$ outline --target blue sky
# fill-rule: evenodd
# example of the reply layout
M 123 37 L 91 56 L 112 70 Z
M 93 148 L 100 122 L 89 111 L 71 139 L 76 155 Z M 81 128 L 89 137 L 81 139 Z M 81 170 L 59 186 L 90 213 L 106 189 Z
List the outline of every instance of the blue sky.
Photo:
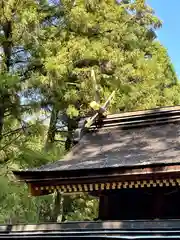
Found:
M 156 33 L 158 33 L 158 37 L 161 43 L 168 49 L 168 53 L 179 77 L 180 77 L 180 15 L 179 11 L 180 7 L 180 0 L 147 0 L 148 5 L 149 5 L 155 10 L 156 14 L 163 22 L 163 27 Z

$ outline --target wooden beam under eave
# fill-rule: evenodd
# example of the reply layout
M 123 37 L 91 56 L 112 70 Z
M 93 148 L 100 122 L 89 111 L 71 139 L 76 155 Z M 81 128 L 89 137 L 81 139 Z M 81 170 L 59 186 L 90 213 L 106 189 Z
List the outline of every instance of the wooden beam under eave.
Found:
M 152 188 L 161 187 L 171 187 L 171 186 L 180 188 L 180 178 L 172 178 L 166 177 L 168 178 L 158 178 L 154 179 L 154 178 L 149 179 L 145 178 L 143 179 L 125 180 L 121 180 L 102 182 L 101 181 L 94 183 L 94 182 L 86 184 L 81 183 L 73 184 L 64 184 L 62 185 L 61 183 L 57 184 L 50 183 L 45 185 L 43 185 L 39 183 L 30 183 L 29 186 L 30 191 L 33 196 L 37 196 L 46 195 L 50 194 L 56 191 L 61 193 L 64 194 L 77 194 L 85 192 L 99 195 L 99 193 L 105 191 L 132 188 L 149 188 L 154 187 Z
M 47 171 L 49 172 L 44 171 L 28 173 L 27 177 L 26 174 L 27 173 L 19 172 L 24 174 L 24 176 L 19 177 L 20 181 L 30 182 L 34 184 L 47 185 L 71 184 L 75 184 L 82 183 L 80 184 L 93 183 L 98 182 L 100 178 L 102 182 L 106 182 L 108 178 L 114 181 L 123 181 L 128 180 L 126 181 L 134 180 L 158 178 L 180 178 L 180 163 L 172 164 L 166 164 L 162 163 L 162 164 L 147 165 L 143 165 L 120 167 L 116 167 L 97 169 L 81 169 L 69 171 Z
M 42 193 L 41 189 L 36 187 L 37 186 L 33 186 L 35 185 L 31 183 L 28 183 L 28 187 L 29 191 L 32 196 L 40 196 L 45 194 L 42 194 Z

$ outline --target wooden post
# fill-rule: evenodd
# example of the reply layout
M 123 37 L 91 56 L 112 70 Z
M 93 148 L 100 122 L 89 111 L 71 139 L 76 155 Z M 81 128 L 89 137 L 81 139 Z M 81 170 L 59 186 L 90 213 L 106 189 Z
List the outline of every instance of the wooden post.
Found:
M 163 191 L 160 189 L 156 189 L 155 193 L 154 191 L 153 201 L 152 212 L 152 216 L 157 219 L 159 219 L 163 218 L 163 214 L 162 209 L 163 211 L 164 198 Z
M 99 215 L 98 219 L 103 220 L 108 220 L 109 211 L 108 200 L 108 195 L 104 194 L 102 194 L 101 196 L 100 194 L 99 201 Z

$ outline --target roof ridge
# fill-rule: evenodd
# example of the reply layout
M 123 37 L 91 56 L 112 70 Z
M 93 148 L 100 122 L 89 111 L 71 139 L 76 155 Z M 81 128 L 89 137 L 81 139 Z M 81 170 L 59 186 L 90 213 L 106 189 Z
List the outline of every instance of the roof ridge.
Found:
M 178 106 L 166 106 L 164 107 L 151 109 L 134 111 L 129 112 L 125 112 L 117 114 L 112 114 L 102 118 L 101 117 L 96 120 L 94 124 L 89 128 L 84 128 L 84 125 L 87 119 L 86 117 L 82 118 L 79 122 L 79 125 L 74 134 L 73 143 L 76 145 L 83 137 L 88 132 L 96 129 L 107 128 L 113 128 L 120 127 L 124 129 L 126 128 L 147 127 L 150 125 L 164 124 L 177 122 L 180 121 L 180 105 L 176 105 Z
M 151 109 L 143 110 L 131 111 L 123 112 L 112 114 L 107 115 L 107 119 L 110 118 L 122 117 L 137 115 L 151 114 L 163 112 L 167 112 L 171 111 L 172 112 L 180 110 L 180 105 L 175 105 L 177 106 L 171 106 L 159 107 Z
M 177 106 L 173 107 L 169 107 L 159 108 L 148 110 L 136 111 L 111 115 L 108 115 L 104 120 L 103 118 L 102 125 L 98 127 L 101 127 L 99 128 L 116 127 L 125 127 L 127 128 L 132 127 L 136 127 L 152 125 L 170 123 L 180 121 L 180 106 Z M 91 129 L 91 130 L 97 127 L 95 126 L 97 125 L 93 125 Z

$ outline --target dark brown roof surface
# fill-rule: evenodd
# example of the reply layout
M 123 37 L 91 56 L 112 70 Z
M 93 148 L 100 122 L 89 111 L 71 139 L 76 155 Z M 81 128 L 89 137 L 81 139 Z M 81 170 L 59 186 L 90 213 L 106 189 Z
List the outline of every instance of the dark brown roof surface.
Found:
M 180 107 L 179 106 L 172 108 L 166 108 L 147 111 L 142 111 L 123 114 L 118 114 L 109 116 L 104 120 L 104 124 L 101 128 L 94 130 L 93 129 L 82 138 L 78 144 L 74 147 L 70 153 L 65 156 L 63 160 L 60 160 L 33 170 L 34 171 L 74 170 L 81 169 L 85 169 L 132 166 L 173 163 L 180 163 Z
M 64 158 L 65 162 L 61 160 L 51 164 L 40 167 L 39 170 L 67 170 L 90 168 L 117 167 L 123 166 L 144 165 L 155 163 L 163 163 L 180 162 L 180 125 L 170 124 L 165 126 L 159 126 L 147 127 L 143 129 L 124 130 L 116 129 L 110 129 L 102 130 L 98 133 L 88 134 L 82 139 L 80 144 L 71 152 Z

